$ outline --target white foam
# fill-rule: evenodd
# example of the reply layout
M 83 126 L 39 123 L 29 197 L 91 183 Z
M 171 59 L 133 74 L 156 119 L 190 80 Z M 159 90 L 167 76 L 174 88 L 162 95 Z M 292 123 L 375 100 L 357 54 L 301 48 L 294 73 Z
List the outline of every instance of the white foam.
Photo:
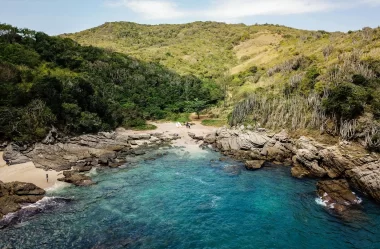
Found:
M 315 202 L 319 205 L 326 207 L 327 207 L 327 202 L 323 201 L 324 200 L 320 197 L 316 198 L 315 197 Z
M 22 209 L 33 208 L 42 208 L 48 204 L 50 204 L 55 201 L 53 200 L 59 199 L 59 197 L 45 197 L 35 203 L 24 205 L 21 207 Z
M 212 203 L 211 207 L 214 208 L 218 206 L 217 203 L 218 201 L 222 199 L 221 197 L 217 196 L 213 195 L 215 196 L 212 196 L 212 199 L 211 203 Z
M 210 186 L 213 185 L 209 183 L 202 180 L 201 178 L 197 177 L 192 177 L 190 178 L 204 185 Z
M 53 193 L 61 190 L 65 188 L 66 187 L 70 186 L 70 184 L 69 183 L 61 182 L 62 181 L 57 181 L 54 185 L 44 190 L 49 193 Z
M 94 176 L 98 175 L 97 168 L 93 167 L 86 175 L 92 177 L 90 176 Z

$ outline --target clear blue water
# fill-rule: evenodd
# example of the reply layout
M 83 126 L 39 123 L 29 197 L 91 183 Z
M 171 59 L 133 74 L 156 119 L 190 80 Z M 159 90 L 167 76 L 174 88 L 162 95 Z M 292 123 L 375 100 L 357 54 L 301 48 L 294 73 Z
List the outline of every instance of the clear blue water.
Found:
M 298 180 L 291 177 L 289 168 L 281 166 L 268 167 L 252 172 L 247 171 L 238 163 L 233 161 L 219 162 L 219 154 L 212 152 L 200 155 L 179 155 L 173 152 L 168 155 L 155 161 L 142 162 L 132 167 L 113 170 L 102 170 L 94 178 L 99 184 L 89 187 L 80 188 L 70 187 L 50 193 L 50 195 L 69 198 L 73 201 L 62 204 L 31 217 L 25 219 L 19 224 L 0 230 L 0 248 L 185 248 L 293 248 L 380 248 L 380 209 L 378 205 L 366 199 L 363 212 L 350 220 L 344 220 L 327 212 L 324 207 L 316 204 L 315 197 L 315 180 Z M 231 171 L 227 165 L 239 165 Z M 213 158 L 217 162 L 210 162 Z

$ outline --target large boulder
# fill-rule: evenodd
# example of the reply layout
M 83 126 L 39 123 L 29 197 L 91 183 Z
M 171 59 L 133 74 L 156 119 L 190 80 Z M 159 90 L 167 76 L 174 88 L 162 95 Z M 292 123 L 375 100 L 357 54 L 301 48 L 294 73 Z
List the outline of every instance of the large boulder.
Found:
M 299 149 L 297 152 L 296 158 L 297 162 L 298 162 L 308 170 L 313 176 L 318 177 L 323 177 L 327 175 L 327 171 L 321 167 L 319 165 L 320 156 L 318 155 L 316 151 L 312 150 L 311 151 L 306 149 Z
M 89 176 L 84 175 L 77 172 L 69 171 L 64 171 L 63 173 L 64 177 L 57 179 L 60 181 L 62 181 L 73 184 L 77 186 L 86 186 L 93 185 L 94 183 Z
M 216 143 L 218 148 L 224 151 L 233 150 L 251 150 L 255 148 L 261 148 L 271 139 L 264 134 L 249 131 L 233 130 L 229 130 L 225 128 L 220 128 L 216 133 Z
M 42 142 L 42 143 L 47 144 L 53 144 L 57 141 L 58 137 L 58 132 L 56 128 L 54 127 L 52 127 L 52 128 L 49 132 L 48 134 Z
M 311 170 L 309 170 L 297 162 L 295 162 L 294 161 L 293 166 L 291 169 L 291 173 L 293 177 L 301 179 L 306 177 L 310 177 L 312 175 L 310 171 Z
M 292 146 L 285 146 L 289 144 L 285 143 L 282 143 L 273 139 L 265 145 L 261 152 L 261 155 L 266 156 L 267 159 L 270 160 L 279 162 L 283 162 L 288 159 L 292 159 L 293 154 L 292 150 L 287 149 Z
M 343 156 L 340 152 L 337 147 L 329 147 L 329 148 L 319 151 L 319 157 L 320 155 L 322 161 L 321 163 L 321 167 L 325 169 L 327 173 L 330 178 L 337 178 L 342 176 L 346 170 L 352 169 L 355 165 L 347 158 Z
M 346 176 L 353 185 L 356 188 L 360 190 L 365 194 L 373 198 L 380 203 L 380 161 L 375 161 L 377 162 L 372 162 L 364 165 L 355 167 L 353 169 L 346 171 Z
M 6 214 L 18 211 L 21 207 L 20 204 L 25 203 L 34 203 L 42 199 L 45 194 L 44 190 L 31 183 L 14 182 L 8 183 L 4 183 L 0 181 L 0 219 Z
M 148 140 L 152 137 L 151 136 L 150 134 L 130 134 L 129 137 L 130 139 L 137 140 Z
M 318 149 L 315 145 L 317 144 L 311 139 L 303 136 L 297 140 L 295 144 L 297 148 L 298 149 L 302 149 L 310 151 L 310 152 L 315 154 L 318 153 Z
M 216 134 L 214 133 L 210 133 L 212 134 L 208 134 L 204 139 L 204 143 L 205 142 L 209 144 L 212 144 L 216 142 Z
M 336 211 L 341 212 L 346 211 L 350 207 L 354 205 L 358 205 L 363 201 L 359 197 L 358 198 L 352 190 L 351 190 L 347 181 L 342 179 L 343 180 L 333 180 L 321 181 L 317 183 L 317 193 L 318 195 L 326 206 Z
M 265 160 L 249 160 L 251 161 L 246 161 L 245 164 L 245 168 L 248 170 L 256 170 L 262 168 L 265 162 Z
M 5 149 L 3 154 L 3 158 L 4 160 L 8 160 L 10 163 L 10 165 L 20 164 L 28 162 L 30 162 L 30 159 L 22 154 L 19 150 L 19 147 L 15 145 L 9 144 Z

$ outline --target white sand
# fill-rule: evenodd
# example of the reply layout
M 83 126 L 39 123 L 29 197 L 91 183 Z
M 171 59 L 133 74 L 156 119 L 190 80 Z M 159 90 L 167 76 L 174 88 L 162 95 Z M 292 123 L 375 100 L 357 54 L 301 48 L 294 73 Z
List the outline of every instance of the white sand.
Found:
M 190 132 L 196 134 L 196 136 L 205 136 L 213 131 L 217 129 L 216 127 L 204 126 L 198 121 L 191 121 L 194 125 L 189 129 L 184 126 L 177 128 L 175 122 L 169 122 L 161 123 L 149 122 L 157 127 L 157 129 L 153 131 L 141 131 L 135 133 L 163 133 L 166 135 L 173 134 L 177 134 L 182 138 L 177 140 L 173 141 L 173 146 L 178 146 L 185 147 L 185 150 L 191 152 L 199 152 L 203 151 L 199 147 L 199 141 L 198 143 L 187 135 Z
M 34 164 L 30 162 L 22 164 L 7 166 L 3 159 L 3 152 L 0 152 L 0 181 L 5 182 L 11 182 L 15 181 L 32 183 L 39 187 L 46 189 L 53 187 L 56 184 L 59 172 L 53 171 L 45 171 L 42 169 L 36 168 Z M 49 176 L 49 182 L 46 181 L 46 174 L 50 175 Z
M 0 152 L 0 181 L 5 182 L 11 182 L 15 181 L 32 183 L 42 188 L 47 189 L 56 187 L 58 185 L 57 178 L 62 177 L 61 172 L 52 171 L 45 171 L 36 167 L 32 162 L 17 165 L 7 166 L 3 159 L 3 152 Z M 200 153 L 203 151 L 199 148 L 199 144 L 188 136 L 188 132 L 192 132 L 198 136 L 204 136 L 217 129 L 214 127 L 207 127 L 200 124 L 200 122 L 194 121 L 191 122 L 196 124 L 189 129 L 184 126 L 177 128 L 175 122 L 167 123 L 151 123 L 159 127 L 153 131 L 148 131 L 134 132 L 137 133 L 154 133 L 177 134 L 182 138 L 177 140 L 172 144 L 175 146 L 182 146 L 187 151 L 196 153 Z M 49 174 L 49 182 L 46 182 L 46 174 Z

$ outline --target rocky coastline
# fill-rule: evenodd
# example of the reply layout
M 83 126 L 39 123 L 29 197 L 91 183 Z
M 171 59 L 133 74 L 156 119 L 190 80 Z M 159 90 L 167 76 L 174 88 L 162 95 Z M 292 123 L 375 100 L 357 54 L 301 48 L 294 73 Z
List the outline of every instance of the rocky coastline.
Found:
M 352 190 L 358 191 L 380 203 L 380 161 L 377 154 L 367 154 L 359 156 L 353 156 L 343 151 L 340 145 L 331 146 L 320 143 L 311 138 L 303 137 L 296 139 L 292 138 L 284 131 L 273 135 L 264 129 L 253 130 L 241 128 L 237 129 L 220 128 L 206 135 L 201 135 L 194 133 L 188 133 L 189 137 L 196 141 L 202 147 L 210 147 L 226 156 L 245 162 L 246 170 L 258 170 L 267 162 L 289 166 L 293 177 L 300 178 L 310 177 L 320 179 L 316 188 L 316 192 L 320 199 L 329 208 L 339 213 L 360 207 L 361 200 Z M 32 161 L 36 167 L 46 170 L 54 170 L 62 173 L 62 177 L 57 180 L 80 186 L 88 186 L 96 183 L 86 174 L 93 168 L 116 168 L 131 162 L 147 153 L 163 146 L 169 146 L 174 140 L 181 139 L 180 134 L 160 132 L 138 133 L 121 129 L 111 132 L 102 132 L 97 134 L 74 137 L 61 137 L 56 133 L 51 133 L 43 142 L 28 146 L 19 146 L 15 144 L 8 144 L 2 156 L 13 164 L 17 164 Z M 0 220 L 3 215 L 20 210 L 20 203 L 35 203 L 43 198 L 45 191 L 32 184 L 26 183 L 0 183 Z M 22 186 L 31 191 L 23 195 L 13 189 L 23 188 Z M 160 157 L 160 153 L 155 156 L 154 151 L 148 159 Z
M 45 190 L 38 187 L 33 184 L 29 183 L 14 182 L 10 183 L 4 183 L 0 181 L 0 221 L 4 215 L 15 212 L 21 209 L 21 204 L 30 203 L 34 203 L 42 199 L 45 194 Z
M 14 143 L 9 144 L 5 147 L 3 155 L 4 160 L 8 160 L 11 165 L 33 162 L 36 167 L 46 170 L 54 170 L 58 172 L 62 172 L 62 177 L 57 180 L 80 186 L 88 186 L 96 183 L 86 174 L 94 168 L 117 168 L 129 162 L 132 157 L 144 156 L 149 151 L 153 151 L 158 148 L 164 146 L 169 146 L 172 141 L 180 138 L 177 133 L 169 134 L 156 132 L 146 133 L 137 133 L 120 128 L 113 132 L 103 132 L 92 135 L 84 135 L 76 137 L 60 137 L 56 132 L 50 132 L 48 137 L 44 141 L 28 146 L 20 146 Z M 21 209 L 22 204 L 29 203 L 34 203 L 42 199 L 46 191 L 30 183 L 15 182 L 7 183 L 0 182 L 0 219 L 6 214 L 15 212 Z M 151 154 L 150 159 L 159 157 L 161 154 Z
M 293 177 L 300 178 L 308 177 L 320 179 L 317 185 L 317 194 L 328 207 L 340 213 L 359 206 L 361 201 L 352 190 L 358 191 L 380 203 L 380 159 L 377 154 L 366 154 L 353 156 L 349 154 L 345 154 L 343 150 L 345 143 L 332 146 L 320 143 L 313 139 L 303 136 L 297 139 L 291 138 L 285 131 L 275 134 L 270 134 L 264 129 L 259 129 L 254 131 L 243 127 L 236 129 L 228 129 L 224 127 L 217 130 L 204 137 L 198 137 L 189 132 L 189 136 L 199 141 L 203 141 L 202 146 L 207 146 L 225 155 L 244 162 L 247 170 L 258 170 L 267 162 L 289 166 Z

